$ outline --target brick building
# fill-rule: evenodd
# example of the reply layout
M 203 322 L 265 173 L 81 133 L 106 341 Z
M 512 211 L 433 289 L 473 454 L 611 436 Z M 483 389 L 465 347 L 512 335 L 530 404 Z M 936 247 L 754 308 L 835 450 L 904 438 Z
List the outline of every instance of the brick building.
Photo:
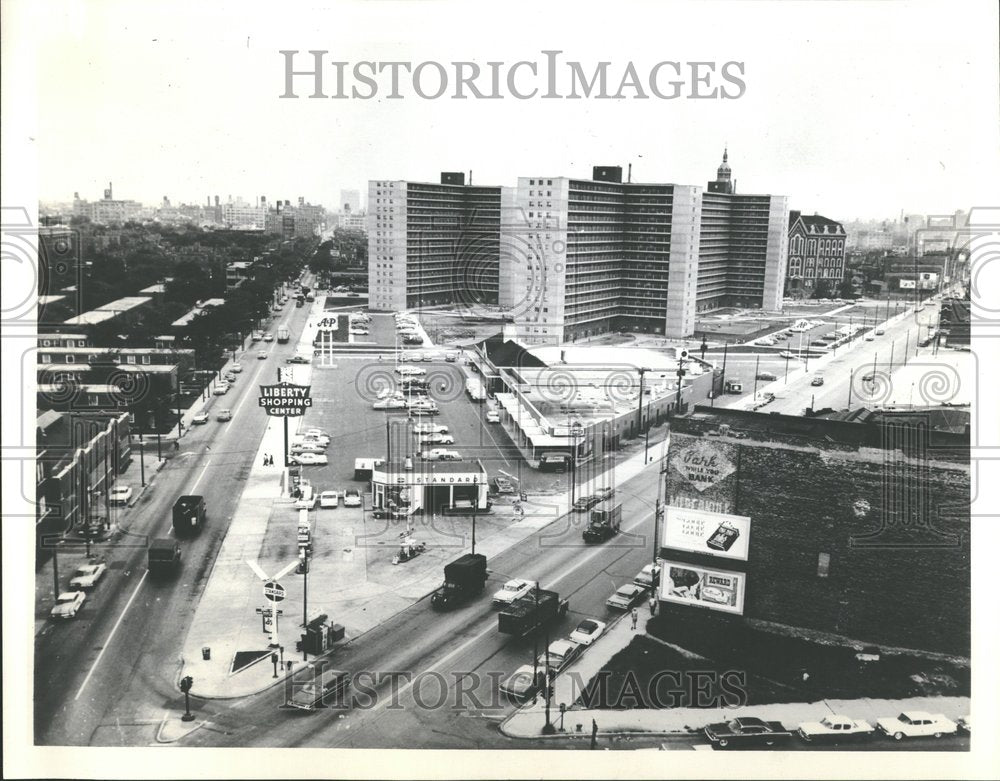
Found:
M 789 217 L 787 279 L 788 294 L 810 295 L 821 280 L 827 280 L 834 289 L 844 278 L 846 266 L 846 233 L 842 224 L 819 215 L 804 215 L 797 211 L 791 211 Z

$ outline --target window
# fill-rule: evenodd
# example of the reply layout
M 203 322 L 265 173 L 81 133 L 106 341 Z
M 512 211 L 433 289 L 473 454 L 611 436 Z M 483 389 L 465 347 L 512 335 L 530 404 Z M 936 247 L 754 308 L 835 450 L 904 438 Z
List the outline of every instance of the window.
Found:
M 44 364 L 49 364 L 53 361 L 51 355 L 47 354 L 42 354 L 41 357 L 41 362 Z
M 126 357 L 126 363 L 134 365 L 136 363 L 136 359 L 134 355 L 129 355 L 127 356 Z
M 64 357 L 66 358 L 65 363 L 70 364 L 74 364 L 75 362 L 75 356 L 71 354 L 68 354 Z
M 143 355 L 141 360 L 142 364 L 149 365 L 151 362 L 151 357 L 147 355 Z

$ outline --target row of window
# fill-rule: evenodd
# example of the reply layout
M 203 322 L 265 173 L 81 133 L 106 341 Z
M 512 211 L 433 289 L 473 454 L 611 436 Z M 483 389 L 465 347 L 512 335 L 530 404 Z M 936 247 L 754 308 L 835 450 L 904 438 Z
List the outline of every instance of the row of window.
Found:
M 52 354 L 41 353 L 40 357 L 41 363 L 48 364 L 52 363 Z M 64 357 L 64 363 L 69 364 L 76 364 L 76 356 L 72 354 L 66 354 Z M 125 355 L 125 363 L 133 365 L 137 364 L 136 356 L 132 355 Z M 143 365 L 151 365 L 151 356 L 143 354 L 140 358 Z M 98 356 L 95 354 L 89 354 L 87 358 L 88 363 L 96 361 Z

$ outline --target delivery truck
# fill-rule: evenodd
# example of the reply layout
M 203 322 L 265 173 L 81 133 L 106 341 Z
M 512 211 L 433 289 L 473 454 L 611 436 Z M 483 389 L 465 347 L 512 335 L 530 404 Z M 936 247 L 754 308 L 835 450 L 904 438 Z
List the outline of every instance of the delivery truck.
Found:
M 588 543 L 601 542 L 611 538 L 619 533 L 621 524 L 622 507 L 621 503 L 612 500 L 608 500 L 592 508 L 588 527 L 583 532 L 583 540 Z
M 549 622 L 566 614 L 568 610 L 568 599 L 560 599 L 557 592 L 536 588 L 524 596 L 517 599 L 501 610 L 498 619 L 498 628 L 501 633 L 522 636 L 526 635 Z
M 181 561 L 181 550 L 179 544 L 176 540 L 168 538 L 162 538 L 151 541 L 148 550 L 148 568 L 150 573 L 154 575 L 173 574 L 179 569 Z
M 289 329 L 286 327 L 279 327 L 276 334 L 277 342 L 283 344 L 288 343 L 289 339 Z
M 487 577 L 487 559 L 483 554 L 466 554 L 444 566 L 444 583 L 432 594 L 431 601 L 432 607 L 439 609 L 447 609 L 482 593 Z
M 180 537 L 197 533 L 202 527 L 206 520 L 206 506 L 203 496 L 197 495 L 185 495 L 178 498 L 173 506 L 172 519 L 174 531 Z

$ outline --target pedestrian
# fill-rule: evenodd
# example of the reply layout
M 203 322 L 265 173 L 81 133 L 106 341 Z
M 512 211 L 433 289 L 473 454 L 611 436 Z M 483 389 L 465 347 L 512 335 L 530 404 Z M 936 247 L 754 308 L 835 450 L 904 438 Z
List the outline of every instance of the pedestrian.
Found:
M 268 455 L 265 453 L 263 457 L 263 466 L 268 466 Z
M 638 616 L 638 611 L 635 607 L 631 611 L 631 629 L 635 630 L 637 626 Z
M 655 595 L 650 597 L 649 604 L 650 616 L 655 616 L 657 607 L 657 601 Z
M 268 466 L 273 466 L 274 464 L 274 459 L 273 455 L 269 454 L 268 457 Z

